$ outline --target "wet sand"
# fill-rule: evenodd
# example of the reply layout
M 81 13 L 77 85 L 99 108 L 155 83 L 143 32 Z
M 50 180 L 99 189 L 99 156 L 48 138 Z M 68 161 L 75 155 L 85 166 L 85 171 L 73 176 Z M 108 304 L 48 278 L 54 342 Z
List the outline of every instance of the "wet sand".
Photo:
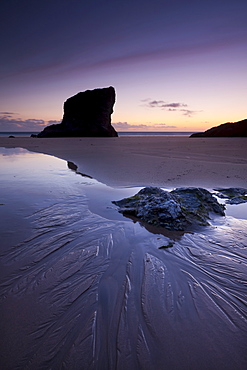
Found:
M 198 139 L 180 138 L 140 138 L 95 139 L 45 139 L 21 138 L 0 140 L 0 146 L 19 147 L 42 153 L 47 153 L 77 164 L 79 172 L 89 175 L 108 184 L 121 186 L 115 190 L 67 169 L 67 162 L 60 170 L 55 162 L 51 169 L 48 159 L 30 154 L 31 160 L 21 167 L 24 159 L 8 174 L 13 162 L 11 157 L 1 175 L 7 174 L 2 180 L 1 219 L 5 221 L 5 208 L 10 212 L 9 220 L 3 231 L 12 233 L 1 250 L 0 283 L 0 312 L 1 316 L 0 363 L 3 369 L 95 369 L 100 370 L 123 369 L 205 369 L 244 370 L 247 364 L 246 347 L 247 334 L 246 289 L 247 259 L 247 220 L 229 217 L 215 218 L 211 225 L 193 234 L 187 233 L 170 236 L 151 233 L 139 224 L 119 215 L 110 201 L 119 199 L 131 189 L 120 188 L 133 185 L 158 185 L 163 186 L 198 185 L 206 187 L 223 186 L 246 186 L 246 140 L 211 140 L 202 153 Z M 15 234 L 22 230 L 25 224 L 26 230 L 18 242 Z M 17 222 L 11 224 L 11 212 L 24 223 Z M 161 248 L 171 240 L 174 245 L 170 248 Z M 217 172 L 217 166 L 225 169 Z
M 228 187 L 246 187 L 247 179 L 247 138 L 198 138 L 157 136 L 151 137 L 142 136 L 138 137 L 98 138 L 48 138 L 44 139 L 32 138 L 0 138 L 0 147 L 21 147 L 31 151 L 49 154 L 76 164 L 79 171 L 91 176 L 101 182 L 111 186 L 147 186 L 152 185 L 165 187 L 192 186 L 215 187 L 219 186 Z

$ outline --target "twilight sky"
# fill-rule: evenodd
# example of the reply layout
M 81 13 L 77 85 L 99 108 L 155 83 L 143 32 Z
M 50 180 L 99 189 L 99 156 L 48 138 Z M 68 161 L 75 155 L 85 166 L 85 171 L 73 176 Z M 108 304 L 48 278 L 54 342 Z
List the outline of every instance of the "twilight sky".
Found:
M 1 45 L 0 72 L 0 131 L 41 131 L 45 125 L 61 120 L 63 112 L 63 102 L 69 97 L 81 91 L 100 87 L 115 86 L 117 96 L 112 122 L 118 131 L 132 130 L 201 131 L 218 124 L 247 118 L 247 0 L 96 0 L 0 0 L 0 41 Z

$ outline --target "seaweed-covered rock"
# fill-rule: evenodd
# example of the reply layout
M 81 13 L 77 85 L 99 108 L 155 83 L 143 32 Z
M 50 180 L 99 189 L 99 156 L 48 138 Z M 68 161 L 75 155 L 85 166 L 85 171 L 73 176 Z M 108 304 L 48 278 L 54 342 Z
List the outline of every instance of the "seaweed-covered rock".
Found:
M 206 226 L 210 217 L 210 213 L 215 213 L 224 216 L 224 206 L 219 204 L 209 191 L 201 188 L 180 188 L 169 192 L 156 187 L 147 187 L 139 191 L 135 196 L 112 202 L 119 207 L 119 212 L 127 216 L 133 216 L 149 224 L 160 227 L 172 230 L 181 230 L 183 231 L 194 226 Z
M 217 196 L 221 198 L 226 199 L 226 203 L 231 204 L 239 204 L 247 202 L 247 189 L 243 188 L 216 188 L 215 191 L 217 191 Z

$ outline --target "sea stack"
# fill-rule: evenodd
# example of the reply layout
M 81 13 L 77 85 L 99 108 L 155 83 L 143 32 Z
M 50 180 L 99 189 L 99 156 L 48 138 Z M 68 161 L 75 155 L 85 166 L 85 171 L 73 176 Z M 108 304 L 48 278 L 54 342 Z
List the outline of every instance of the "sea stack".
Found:
M 64 104 L 64 113 L 62 121 L 60 124 L 55 124 L 48 126 L 41 132 L 37 136 L 41 138 L 46 137 L 114 137 L 119 136 L 111 124 L 111 116 L 116 97 L 115 90 L 112 86 L 105 88 L 100 88 L 92 90 L 87 90 L 79 93 L 67 99 Z

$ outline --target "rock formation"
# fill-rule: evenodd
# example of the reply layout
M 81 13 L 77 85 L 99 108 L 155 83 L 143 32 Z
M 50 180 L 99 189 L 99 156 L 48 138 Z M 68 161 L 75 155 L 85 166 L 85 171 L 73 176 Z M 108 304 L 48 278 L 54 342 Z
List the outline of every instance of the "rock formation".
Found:
M 213 189 L 217 192 L 217 196 L 221 198 L 226 199 L 226 203 L 231 204 L 235 204 L 247 203 L 247 189 L 243 188 L 215 188 L 217 189 Z
M 209 225 L 208 222 L 211 213 L 220 214 L 218 215 L 224 216 L 224 206 L 218 203 L 217 199 L 208 191 L 202 188 L 179 188 L 169 192 L 156 187 L 147 187 L 140 190 L 135 196 L 117 201 L 113 201 L 119 208 L 119 212 L 127 216 L 133 216 L 151 225 L 165 228 L 171 230 L 179 230 L 184 231 L 199 226 L 204 226 Z
M 111 115 L 113 112 L 113 106 L 115 102 L 115 89 L 111 86 L 107 88 L 97 89 L 80 92 L 66 100 L 64 104 L 64 114 L 62 122 L 59 124 L 55 124 L 48 126 L 36 136 L 41 137 L 110 137 L 119 136 L 111 124 Z
M 247 119 L 245 119 L 240 121 L 232 123 L 233 122 L 226 123 L 209 129 L 202 133 L 195 133 L 190 136 L 191 137 L 247 137 Z

